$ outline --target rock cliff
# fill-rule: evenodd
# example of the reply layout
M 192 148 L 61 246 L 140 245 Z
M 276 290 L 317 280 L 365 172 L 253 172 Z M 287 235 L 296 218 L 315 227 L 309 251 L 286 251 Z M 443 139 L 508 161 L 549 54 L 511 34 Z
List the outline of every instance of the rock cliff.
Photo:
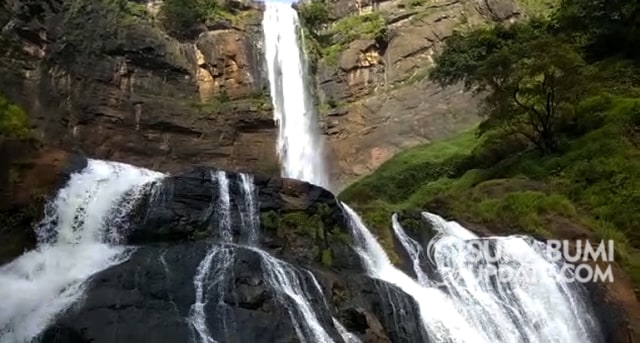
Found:
M 275 134 L 262 59 L 261 10 L 256 4 L 231 1 L 234 7 L 233 17 L 207 23 L 192 40 L 180 41 L 166 34 L 160 27 L 157 18 L 158 1 L 90 1 L 86 0 L 58 1 L 10 0 L 0 8 L 3 50 L 0 72 L 0 91 L 26 108 L 30 115 L 36 137 L 47 145 L 71 149 L 95 157 L 123 161 L 161 170 L 178 170 L 181 165 L 200 164 L 231 168 L 250 168 L 258 172 L 272 172 L 278 168 L 274 148 Z
M 358 25 L 365 26 L 372 20 L 372 12 L 384 19 L 384 39 L 380 39 L 362 34 L 340 47 L 336 45 L 327 49 L 335 54 L 336 47 L 339 51 L 336 56 L 325 57 L 318 62 L 317 87 L 324 114 L 324 131 L 328 136 L 335 159 L 334 174 L 344 184 L 371 171 L 402 149 L 419 144 L 438 140 L 465 129 L 469 129 L 479 122 L 479 99 L 459 86 L 443 89 L 431 82 L 426 77 L 443 42 L 456 30 L 465 30 L 494 22 L 510 22 L 521 17 L 521 11 L 512 0 L 450 0 L 422 1 L 393 0 L 376 2 L 362 1 L 338 1 L 332 3 L 332 15 L 337 18 L 326 31 L 333 35 L 333 41 L 344 40 L 340 35 L 350 34 L 348 30 L 358 30 Z M 358 21 L 357 16 L 365 17 Z

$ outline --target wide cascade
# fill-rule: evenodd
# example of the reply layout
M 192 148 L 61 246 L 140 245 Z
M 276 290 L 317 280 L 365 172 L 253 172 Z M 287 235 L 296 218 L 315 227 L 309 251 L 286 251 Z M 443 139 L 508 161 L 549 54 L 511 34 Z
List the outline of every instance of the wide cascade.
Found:
M 282 162 L 283 176 L 289 177 L 306 181 L 325 187 L 329 186 L 324 159 L 324 150 L 322 137 L 319 133 L 318 118 L 309 89 L 308 72 L 304 51 L 301 47 L 301 30 L 296 12 L 289 4 L 273 2 L 267 2 L 263 20 L 263 27 L 265 46 L 265 55 L 267 63 L 272 101 L 274 108 L 274 119 L 279 127 L 278 144 L 277 151 Z
M 432 213 L 423 213 L 425 219 L 433 225 L 438 234 L 433 237 L 425 247 L 407 235 L 394 214 L 392 218 L 394 233 L 412 262 L 415 279 L 410 277 L 392 265 L 386 253 L 355 212 L 343 204 L 350 218 L 356 246 L 368 271 L 372 276 L 396 285 L 413 298 L 418 304 L 425 331 L 432 342 L 603 342 L 598 324 L 592 311 L 584 299 L 584 290 L 579 286 L 561 282 L 560 268 L 545 255 L 544 244 L 527 237 L 496 237 L 488 238 L 501 253 L 502 259 L 495 261 L 478 258 L 466 242 L 480 238 L 455 222 L 449 222 Z M 511 263 L 517 263 L 532 270 L 536 276 L 535 283 L 519 282 L 515 280 L 504 282 L 489 278 L 478 272 L 478 265 L 486 266 L 490 262 L 495 263 L 495 268 L 506 267 Z
M 307 74 L 297 14 L 289 4 L 266 3 L 263 25 L 275 120 L 280 127 L 278 150 L 283 166 L 283 176 L 304 181 L 274 178 L 262 179 L 250 175 L 200 167 L 181 175 L 168 175 L 116 162 L 89 160 L 85 168 L 70 175 L 69 180 L 45 209 L 45 217 L 36 229 L 39 246 L 0 268 L 0 342 L 117 342 L 154 341 L 208 343 L 229 342 L 422 342 L 595 343 L 604 342 L 597 320 L 581 286 L 558 281 L 559 269 L 544 252 L 544 244 L 527 237 L 479 237 L 454 222 L 449 222 L 432 213 L 423 213 L 423 221 L 433 228 L 429 239 L 418 239 L 403 228 L 397 214 L 388 219 L 407 269 L 391 258 L 357 213 L 324 188 L 330 185 L 324 162 L 323 145 L 307 82 Z M 515 265 L 536 272 L 536 282 L 501 281 L 481 276 L 480 267 L 511 267 Z M 472 256 L 468 242 L 484 240 L 505 259 L 490 261 Z
M 123 230 L 127 230 L 126 211 L 138 198 L 144 185 L 163 176 L 159 173 L 119 163 L 96 160 L 89 160 L 87 165 L 82 171 L 72 174 L 67 184 L 47 206 L 45 217 L 36 230 L 39 244 L 38 248 L 23 255 L 12 262 L 0 268 L 0 321 L 0 342 L 28 342 L 34 337 L 53 319 L 56 314 L 65 310 L 81 297 L 87 278 L 99 271 L 121 262 L 128 257 L 127 248 L 118 245 Z

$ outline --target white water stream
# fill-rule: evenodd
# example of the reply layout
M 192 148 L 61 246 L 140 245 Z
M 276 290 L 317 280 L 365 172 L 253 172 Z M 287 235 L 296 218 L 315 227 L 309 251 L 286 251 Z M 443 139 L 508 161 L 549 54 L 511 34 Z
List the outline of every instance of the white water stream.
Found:
M 137 198 L 142 185 L 162 177 L 160 173 L 119 163 L 96 160 L 89 160 L 87 166 L 80 172 L 72 174 L 66 186 L 59 191 L 56 197 L 47 207 L 46 216 L 37 230 L 39 245 L 35 250 L 27 252 L 10 263 L 0 268 L 0 342 L 28 342 L 40 332 L 57 314 L 70 306 L 82 296 L 86 279 L 95 273 L 127 259 L 126 247 L 111 244 L 119 241 L 118 233 L 109 228 L 120 227 L 126 213 L 120 209 L 130 208 Z
M 267 2 L 262 24 L 264 33 L 265 53 L 269 77 L 272 102 L 274 107 L 274 119 L 279 127 L 277 152 L 282 163 L 283 176 L 301 180 L 325 187 L 330 187 L 326 168 L 324 164 L 324 143 L 320 134 L 317 115 L 309 88 L 309 83 L 307 79 L 308 69 L 301 43 L 301 30 L 297 14 L 290 4 L 271 2 Z

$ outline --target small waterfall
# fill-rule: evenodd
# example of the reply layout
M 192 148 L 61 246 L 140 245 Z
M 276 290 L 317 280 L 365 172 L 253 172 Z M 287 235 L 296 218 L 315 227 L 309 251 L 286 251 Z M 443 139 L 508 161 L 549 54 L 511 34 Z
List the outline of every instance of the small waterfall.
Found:
M 301 342 L 307 342 L 311 343 L 320 342 L 333 342 L 333 339 L 330 337 L 321 324 L 309 300 L 311 298 L 304 288 L 305 281 L 297 270 L 289 264 L 274 257 L 259 248 L 252 249 L 259 254 L 262 259 L 264 276 L 272 289 L 276 292 L 279 299 L 287 309 L 297 335 Z M 312 282 L 318 282 L 313 279 Z
M 477 252 L 469 247 L 468 241 L 480 238 L 455 222 L 449 222 L 434 214 L 423 213 L 424 217 L 434 225 L 434 229 L 440 233 L 429 243 L 429 252 L 436 268 L 443 276 L 442 282 L 459 308 L 478 330 L 493 341 L 510 342 L 601 342 L 598 326 L 590 309 L 582 300 L 580 284 L 568 284 L 553 276 L 560 274 L 559 266 L 549 260 L 544 251 L 545 245 L 530 238 L 513 236 L 485 238 L 485 242 L 491 243 L 499 257 L 496 263 L 501 266 L 530 271 L 536 278 L 535 283 L 521 282 L 517 280 L 492 280 L 478 273 L 478 267 L 486 267 L 489 262 L 476 260 Z M 419 245 L 405 234 L 398 222 L 394 220 L 400 240 L 405 248 Z M 414 259 L 414 269 L 419 269 L 419 260 Z
M 386 253 L 356 213 L 344 203 L 342 205 L 349 218 L 357 251 L 360 255 L 365 266 L 371 277 L 385 281 L 398 287 L 415 300 L 419 308 L 423 328 L 431 340 L 438 342 L 490 342 L 483 339 L 481 333 L 475 330 L 458 311 L 454 305 L 444 292 L 436 288 L 425 287 L 395 267 L 390 261 Z
M 240 211 L 242 223 L 242 226 L 246 232 L 246 243 L 251 246 L 254 246 L 258 244 L 259 221 L 258 210 L 259 212 L 258 203 L 255 196 L 257 192 L 255 186 L 252 175 L 241 173 L 240 176 L 240 184 L 243 195 L 243 205 Z
M 202 343 L 211 343 L 216 342 L 212 337 L 207 326 L 206 317 L 205 306 L 208 300 L 208 290 L 214 286 L 219 285 L 218 290 L 222 290 L 227 269 L 231 266 L 233 258 L 231 251 L 218 245 L 213 245 L 208 251 L 198 266 L 193 280 L 195 291 L 195 302 L 190 309 L 188 320 L 195 332 L 195 341 Z M 214 214 L 218 216 L 218 227 L 220 231 L 220 236 L 223 243 L 232 243 L 233 237 L 231 226 L 231 214 L 230 210 L 231 206 L 228 177 L 224 171 L 220 171 L 211 174 L 212 181 L 216 181 L 218 188 L 218 198 L 216 210 Z M 222 298 L 223 294 L 217 292 L 218 299 Z M 213 277 L 210 277 L 212 266 L 214 267 Z
M 136 202 L 144 185 L 163 176 L 159 173 L 120 163 L 88 159 L 88 165 L 80 172 L 72 174 L 67 184 L 46 207 L 45 217 L 36 229 L 39 244 L 37 249 L 26 253 L 0 269 L 0 342 L 29 342 L 43 330 L 56 314 L 65 310 L 80 298 L 84 290 L 85 280 L 97 272 L 125 260 L 127 256 L 125 247 L 110 244 L 121 241 L 117 228 L 126 228 L 126 213 Z
M 302 34 L 296 11 L 289 4 L 273 2 L 267 2 L 262 23 L 263 27 L 265 46 L 265 55 L 267 63 L 272 101 L 274 108 L 274 119 L 279 127 L 279 131 L 277 151 L 282 162 L 283 168 L 283 176 L 295 178 L 325 187 L 330 186 L 324 162 L 323 141 L 319 132 L 317 116 L 306 78 L 308 74 L 308 68 L 305 61 L 299 38 Z
M 216 311 L 225 331 L 225 335 L 233 335 L 233 319 L 225 312 L 228 305 L 223 302 L 226 284 L 229 280 L 233 281 L 232 273 L 236 249 L 247 249 L 257 254 L 261 260 L 264 280 L 275 293 L 279 302 L 286 308 L 298 337 L 303 342 L 333 342 L 321 324 L 310 301 L 311 296 L 303 286 L 311 281 L 319 290 L 317 282 L 311 273 L 303 273 L 287 263 L 271 255 L 257 246 L 259 225 L 258 208 L 255 185 L 250 175 L 240 174 L 237 183 L 241 199 L 234 198 L 230 190 L 230 181 L 225 171 L 212 172 L 212 181 L 218 186 L 212 217 L 217 219 L 220 241 L 211 246 L 198 266 L 194 277 L 195 301 L 191 308 L 187 319 L 194 331 L 193 338 L 196 343 L 213 343 L 217 342 L 207 324 L 207 305 L 215 296 L 217 303 Z M 240 212 L 240 223 L 232 223 L 232 199 Z M 240 242 L 234 242 L 233 231 L 233 224 L 240 224 Z M 221 337 L 216 332 L 215 337 Z

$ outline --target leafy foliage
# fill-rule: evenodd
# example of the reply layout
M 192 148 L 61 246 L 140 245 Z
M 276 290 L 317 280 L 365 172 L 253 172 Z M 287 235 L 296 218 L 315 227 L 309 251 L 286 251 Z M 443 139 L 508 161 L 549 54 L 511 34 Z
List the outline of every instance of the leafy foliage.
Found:
M 583 99 L 596 91 L 595 72 L 571 46 L 548 34 L 544 25 L 521 25 L 509 28 L 500 27 L 476 31 L 466 36 L 457 35 L 439 58 L 430 76 L 441 84 L 446 85 L 463 80 L 468 88 L 476 86 L 478 91 L 490 91 L 484 101 L 486 120 L 481 127 L 483 133 L 491 129 L 498 129 L 506 136 L 511 135 L 522 136 L 543 152 L 553 152 L 558 150 L 562 129 L 575 119 L 577 109 Z
M 313 32 L 317 32 L 330 22 L 330 13 L 329 6 L 325 0 L 312 0 L 312 1 L 304 3 L 298 7 L 298 14 L 304 26 L 308 28 Z
M 524 232 L 549 238 L 562 234 L 562 228 L 568 225 L 589 230 L 593 239 L 614 239 L 619 260 L 636 284 L 640 284 L 640 256 L 640 172 L 640 94 L 638 1 L 564 0 L 554 14 L 525 23 L 481 29 L 464 34 L 457 33 L 450 37 L 430 74 L 431 78 L 444 86 L 464 81 L 466 87 L 483 93 L 486 119 L 480 126 L 477 135 L 465 133 L 446 141 L 414 148 L 399 154 L 370 175 L 348 187 L 340 196 L 351 203 L 373 223 L 380 222 L 392 212 L 408 209 L 434 210 L 461 220 L 501 229 L 501 232 Z M 457 149 L 442 149 L 453 145 Z
M 568 36 L 579 46 L 585 50 L 591 58 L 599 59 L 614 55 L 620 55 L 633 58 L 640 58 L 640 2 L 633 0 L 563 0 L 554 18 L 559 32 Z
M 0 137 L 20 138 L 24 138 L 28 136 L 30 131 L 29 129 L 28 118 L 25 112 L 18 106 L 9 102 L 7 99 L 0 95 Z
M 374 39 L 379 46 L 386 46 L 388 39 L 388 27 L 383 15 L 379 12 L 375 12 L 359 15 L 353 15 L 342 18 L 336 21 L 329 27 L 324 29 L 330 20 L 326 3 L 321 0 L 313 0 L 315 1 L 301 7 L 300 15 L 302 20 L 305 41 L 313 61 L 324 59 L 329 65 L 337 65 L 339 55 L 348 47 L 350 43 L 358 39 Z
M 232 17 L 233 11 L 229 5 L 220 5 L 217 1 L 209 0 L 165 0 L 162 5 L 159 15 L 161 24 L 168 33 L 182 39 L 187 39 L 197 34 L 200 26 L 208 21 L 218 19 Z

